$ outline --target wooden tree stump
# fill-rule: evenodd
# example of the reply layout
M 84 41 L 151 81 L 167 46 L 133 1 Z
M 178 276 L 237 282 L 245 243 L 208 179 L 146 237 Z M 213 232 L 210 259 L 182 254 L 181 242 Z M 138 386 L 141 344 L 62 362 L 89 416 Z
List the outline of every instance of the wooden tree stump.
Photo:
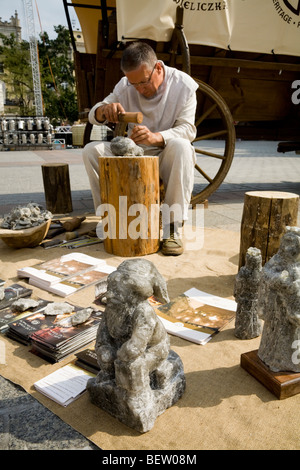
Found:
M 46 209 L 55 214 L 62 214 L 72 212 L 72 203 L 68 164 L 60 163 L 50 163 L 42 165 L 42 171 L 46 204 Z
M 261 249 L 262 259 L 262 264 L 264 264 L 278 251 L 281 237 L 284 232 L 286 226 L 297 226 L 299 196 L 293 193 L 270 191 L 256 191 L 245 193 L 244 206 L 241 227 L 239 269 L 244 266 L 246 253 L 249 247 L 255 247 Z
M 159 206 L 160 202 L 159 185 L 159 157 L 145 156 L 141 157 L 107 156 L 99 158 L 100 192 L 101 200 L 100 211 L 96 214 L 104 216 L 103 222 L 104 236 L 104 247 L 107 252 L 121 257 L 139 256 L 153 253 L 158 251 L 160 242 L 159 231 Z

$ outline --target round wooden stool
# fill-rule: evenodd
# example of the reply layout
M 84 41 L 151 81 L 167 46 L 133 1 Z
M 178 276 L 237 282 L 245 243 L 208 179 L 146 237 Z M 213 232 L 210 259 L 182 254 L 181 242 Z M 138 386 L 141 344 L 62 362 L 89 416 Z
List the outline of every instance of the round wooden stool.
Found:
M 255 247 L 261 249 L 262 261 L 263 265 L 278 251 L 281 237 L 284 232 L 286 226 L 297 226 L 299 196 L 293 193 L 272 191 L 254 191 L 245 193 L 244 204 L 241 226 L 239 269 L 245 264 L 245 258 L 248 247 Z
M 100 192 L 101 199 L 100 212 L 98 207 L 97 215 L 104 216 L 103 222 L 104 238 L 104 247 L 107 252 L 121 257 L 139 256 L 158 252 L 160 243 L 159 228 L 160 195 L 159 180 L 159 158 L 150 156 L 105 156 L 99 158 Z
M 62 163 L 48 163 L 42 165 L 42 171 L 46 205 L 47 210 L 48 210 L 54 214 L 63 214 L 73 212 L 72 203 L 68 164 Z

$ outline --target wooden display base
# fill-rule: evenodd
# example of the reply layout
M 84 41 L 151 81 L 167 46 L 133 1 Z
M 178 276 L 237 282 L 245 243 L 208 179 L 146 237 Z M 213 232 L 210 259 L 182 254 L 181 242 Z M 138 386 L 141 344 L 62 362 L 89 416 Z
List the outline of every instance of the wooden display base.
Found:
M 300 393 L 300 373 L 286 372 L 273 372 L 262 362 L 258 356 L 258 350 L 255 350 L 241 355 L 241 367 L 243 368 L 260 382 L 279 399 L 285 399 Z

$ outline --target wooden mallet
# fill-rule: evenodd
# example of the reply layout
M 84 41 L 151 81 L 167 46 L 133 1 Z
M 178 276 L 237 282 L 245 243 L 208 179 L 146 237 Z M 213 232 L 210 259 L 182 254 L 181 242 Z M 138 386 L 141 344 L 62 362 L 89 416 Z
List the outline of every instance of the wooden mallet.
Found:
M 116 126 L 114 133 L 114 136 L 124 136 L 126 129 L 128 123 L 134 123 L 141 124 L 143 121 L 143 114 L 140 112 L 126 112 L 124 113 L 119 113 L 118 115 L 119 121 Z

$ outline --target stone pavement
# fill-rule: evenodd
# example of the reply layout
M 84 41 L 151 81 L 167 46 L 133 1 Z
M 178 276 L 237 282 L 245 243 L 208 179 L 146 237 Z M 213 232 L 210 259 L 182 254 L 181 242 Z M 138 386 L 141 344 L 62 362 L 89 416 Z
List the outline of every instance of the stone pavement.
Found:
M 20 387 L 12 383 L 0 376 L 0 450 L 99 450 L 99 448 L 64 422 Z
M 293 152 L 283 154 L 277 152 L 277 142 L 254 141 L 238 141 L 232 165 L 223 183 L 209 199 L 208 206 L 204 212 L 204 226 L 239 232 L 243 208 L 244 195 L 245 191 L 263 190 L 284 191 L 300 194 L 300 155 Z M 41 165 L 46 162 L 64 162 L 69 164 L 73 209 L 72 215 L 93 213 L 93 205 L 88 181 L 81 158 L 81 149 L 68 149 L 66 150 L 6 151 L 0 152 L 0 217 L 18 204 L 26 204 L 31 201 L 45 205 Z M 44 407 L 22 389 L 0 377 L 0 450 L 13 449 L 64 449 L 85 449 L 94 450 L 98 448 Z M 218 141 L 202 143 L 202 147 L 215 153 L 221 145 Z M 202 184 L 201 179 L 196 173 L 195 188 Z M 211 165 L 211 160 L 207 159 L 207 165 Z
M 234 159 L 225 179 L 221 185 L 209 199 L 208 207 L 205 211 L 205 227 L 217 227 L 225 229 L 239 231 L 243 207 L 244 195 L 246 191 L 264 190 L 285 191 L 300 194 L 300 155 L 293 152 L 283 154 L 277 152 L 277 142 L 255 141 L 237 141 Z M 41 167 L 43 163 L 57 162 L 68 163 L 69 167 L 73 206 L 73 214 L 90 213 L 94 211 L 88 180 L 81 156 L 82 152 L 80 148 L 63 150 L 9 151 L 0 152 L 0 217 L 11 210 L 14 206 L 32 201 L 45 205 L 45 201 Z M 205 141 L 201 144 L 203 149 L 217 153 L 222 144 L 217 141 Z M 212 163 L 212 158 L 198 157 L 201 161 L 201 165 L 209 167 Z M 203 182 L 198 172 L 195 172 L 195 188 L 199 188 Z M 208 175 L 216 175 L 214 171 L 210 174 L 208 169 Z

